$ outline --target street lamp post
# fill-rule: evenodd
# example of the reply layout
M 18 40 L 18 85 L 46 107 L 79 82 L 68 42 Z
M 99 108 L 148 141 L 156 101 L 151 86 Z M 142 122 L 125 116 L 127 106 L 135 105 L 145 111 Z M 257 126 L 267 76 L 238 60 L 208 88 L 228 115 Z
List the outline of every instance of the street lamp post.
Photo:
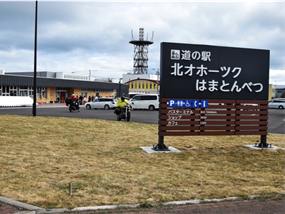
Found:
M 37 67 L 36 69 L 37 63 L 37 17 L 38 13 L 37 15 L 38 9 L 38 1 L 36 1 L 35 10 L 35 33 L 34 50 L 34 78 L 33 95 L 34 100 L 33 105 L 33 116 L 36 116 L 36 98 L 37 92 L 36 88 L 37 88 L 36 82 L 37 74 Z
M 119 97 L 121 97 L 121 82 L 122 78 L 120 78 L 119 81 Z

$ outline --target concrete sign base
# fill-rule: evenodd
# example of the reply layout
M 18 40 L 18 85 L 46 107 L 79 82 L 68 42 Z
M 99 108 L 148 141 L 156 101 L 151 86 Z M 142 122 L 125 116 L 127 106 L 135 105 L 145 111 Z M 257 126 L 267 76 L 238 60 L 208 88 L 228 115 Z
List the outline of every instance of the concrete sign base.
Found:
M 149 154 L 154 153 L 164 153 L 177 152 L 181 152 L 181 151 L 173 147 L 169 146 L 168 149 L 171 151 L 156 151 L 152 149 L 154 147 L 139 147 L 141 148 L 146 152 Z
M 271 148 L 269 145 L 267 148 L 263 148 L 253 145 L 246 145 L 244 146 L 252 149 L 261 149 L 272 150 L 281 149 L 285 150 L 285 148 L 274 146 L 272 144 Z

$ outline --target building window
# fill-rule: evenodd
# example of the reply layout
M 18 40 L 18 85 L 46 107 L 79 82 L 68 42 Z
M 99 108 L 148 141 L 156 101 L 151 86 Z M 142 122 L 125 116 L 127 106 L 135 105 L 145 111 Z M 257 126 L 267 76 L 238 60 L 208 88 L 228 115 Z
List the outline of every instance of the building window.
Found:
M 17 90 L 11 89 L 10 90 L 10 96 L 17 96 Z
M 37 90 L 37 98 L 47 98 L 47 94 L 46 89 L 45 87 L 38 87 Z

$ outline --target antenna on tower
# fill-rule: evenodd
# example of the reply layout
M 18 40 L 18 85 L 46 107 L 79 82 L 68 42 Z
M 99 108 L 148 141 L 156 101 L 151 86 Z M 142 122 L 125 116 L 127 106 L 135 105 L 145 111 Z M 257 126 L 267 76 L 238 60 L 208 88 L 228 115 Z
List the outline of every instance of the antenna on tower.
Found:
M 152 33 L 152 36 L 151 41 L 153 41 L 154 34 L 154 30 Z
M 134 40 L 133 34 L 133 30 L 131 30 L 132 41 L 133 40 Z
M 133 68 L 134 74 L 147 74 L 148 72 L 148 46 L 152 44 L 153 44 L 153 36 L 154 34 L 152 32 L 152 39 L 150 40 L 144 40 L 144 28 L 139 28 L 139 40 L 134 40 L 133 35 L 133 31 L 131 31 L 132 33 L 132 39 L 129 43 L 134 45 L 134 66 Z

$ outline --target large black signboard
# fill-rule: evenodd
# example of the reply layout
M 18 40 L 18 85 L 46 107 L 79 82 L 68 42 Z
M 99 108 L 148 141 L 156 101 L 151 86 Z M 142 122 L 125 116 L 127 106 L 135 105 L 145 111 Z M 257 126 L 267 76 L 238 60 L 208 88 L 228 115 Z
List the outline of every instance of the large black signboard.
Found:
M 267 146 L 266 140 L 268 120 L 268 107 L 269 51 L 265 50 L 225 47 L 202 45 L 185 44 L 167 43 L 161 43 L 161 70 L 160 93 L 159 132 L 159 144 L 153 149 L 158 150 L 168 150 L 163 142 L 165 136 L 216 135 L 261 135 L 261 147 Z
M 259 100 L 268 100 L 269 70 L 269 51 L 265 50 L 238 48 L 203 45 L 172 43 L 161 43 L 161 82 L 160 97 L 185 98 L 190 97 L 200 99 L 236 99 Z

